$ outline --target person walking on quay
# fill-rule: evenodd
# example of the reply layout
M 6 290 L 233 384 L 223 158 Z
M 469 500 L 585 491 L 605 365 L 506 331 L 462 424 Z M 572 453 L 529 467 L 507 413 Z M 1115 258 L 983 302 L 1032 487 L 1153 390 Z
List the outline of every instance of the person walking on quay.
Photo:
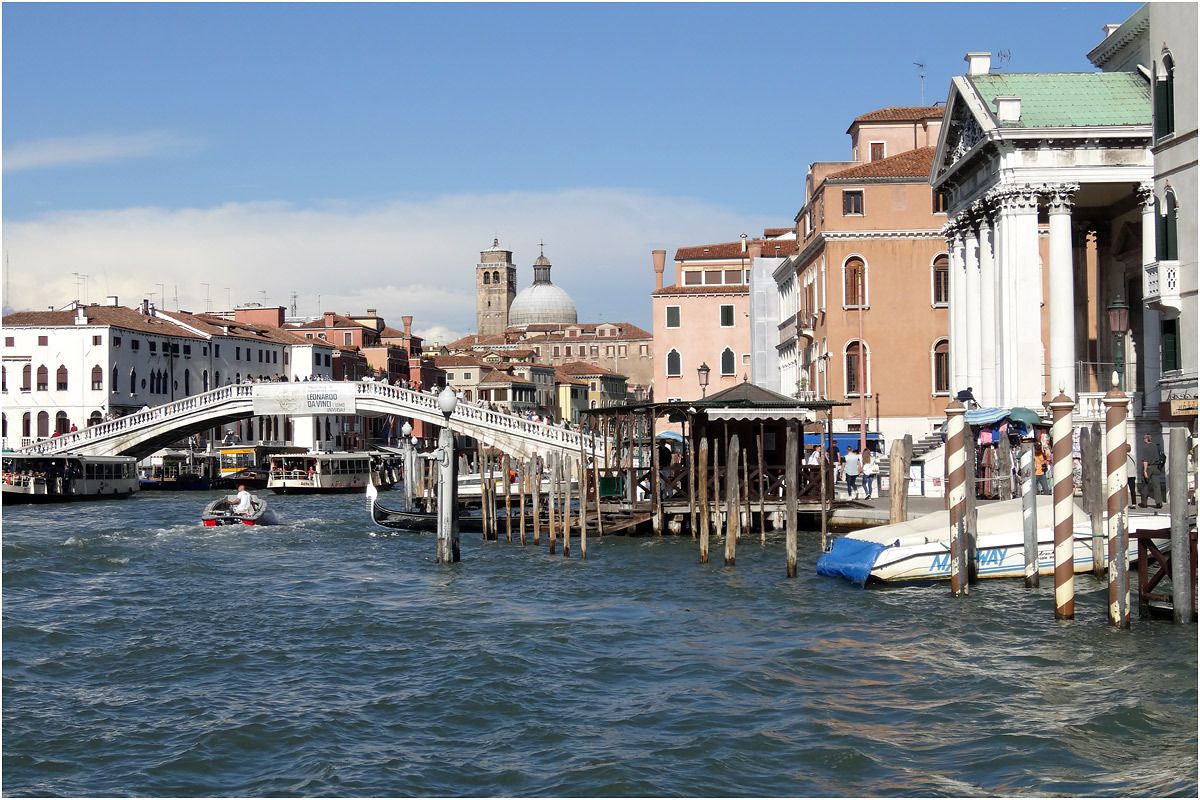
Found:
M 862 458 L 854 447 L 850 447 L 846 455 L 844 462 L 845 479 L 849 498 L 854 499 L 857 493 L 857 485 L 858 479 L 862 471 Z
M 1165 455 L 1160 445 L 1154 442 L 1151 434 L 1146 434 L 1143 439 L 1141 467 L 1141 473 L 1144 482 L 1139 507 L 1147 508 L 1147 500 L 1153 498 L 1155 508 L 1162 508 L 1163 489 L 1162 491 L 1163 469 L 1165 462 Z
M 865 499 L 871 499 L 873 491 L 875 478 L 878 472 L 878 466 L 872 452 L 869 448 L 863 451 L 861 468 L 863 485 Z

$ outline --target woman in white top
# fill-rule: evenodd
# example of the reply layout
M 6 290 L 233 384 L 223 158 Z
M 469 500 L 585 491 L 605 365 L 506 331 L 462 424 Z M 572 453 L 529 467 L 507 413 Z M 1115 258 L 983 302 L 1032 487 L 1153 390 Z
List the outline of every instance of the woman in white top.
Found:
M 878 472 L 878 466 L 870 449 L 866 449 L 863 453 L 862 458 L 862 478 L 865 497 L 869 500 L 872 496 L 875 477 Z

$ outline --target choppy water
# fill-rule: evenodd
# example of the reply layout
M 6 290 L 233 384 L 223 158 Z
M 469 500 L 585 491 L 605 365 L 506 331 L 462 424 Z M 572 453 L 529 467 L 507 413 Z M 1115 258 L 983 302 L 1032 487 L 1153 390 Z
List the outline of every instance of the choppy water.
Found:
M 816 539 L 803 538 L 799 579 L 786 579 L 782 541 L 742 540 L 736 568 L 700 566 L 692 539 L 591 539 L 586 563 L 529 547 L 463 537 L 463 563 L 446 569 L 435 564 L 432 536 L 374 530 L 359 497 L 268 497 L 288 523 L 271 529 L 205 529 L 196 522 L 208 493 L 147 493 L 129 501 L 3 511 L 3 790 L 6 795 L 552 795 L 556 796 L 771 795 L 1197 795 L 1197 627 L 1136 620 L 1132 632 L 1108 629 L 1099 585 L 1083 577 L 1073 623 L 1055 623 L 1051 587 L 1029 592 L 1018 582 L 987 581 L 956 601 L 941 587 L 864 590 L 814 574 Z

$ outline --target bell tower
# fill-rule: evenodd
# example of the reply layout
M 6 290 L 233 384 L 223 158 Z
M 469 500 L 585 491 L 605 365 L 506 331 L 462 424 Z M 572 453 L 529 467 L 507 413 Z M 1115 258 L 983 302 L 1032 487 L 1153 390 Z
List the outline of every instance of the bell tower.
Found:
M 481 336 L 503 333 L 509 325 L 509 309 L 516 295 L 516 268 L 512 259 L 512 252 L 501 248 L 497 237 L 491 248 L 482 251 L 476 269 L 477 334 Z

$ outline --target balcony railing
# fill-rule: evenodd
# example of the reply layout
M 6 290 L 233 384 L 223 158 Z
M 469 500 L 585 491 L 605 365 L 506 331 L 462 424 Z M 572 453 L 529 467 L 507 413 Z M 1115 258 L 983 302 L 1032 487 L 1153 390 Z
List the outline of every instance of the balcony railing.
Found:
M 1145 266 L 1143 272 L 1143 297 L 1148 305 L 1162 309 L 1181 310 L 1179 261 L 1175 260 L 1161 260 Z

